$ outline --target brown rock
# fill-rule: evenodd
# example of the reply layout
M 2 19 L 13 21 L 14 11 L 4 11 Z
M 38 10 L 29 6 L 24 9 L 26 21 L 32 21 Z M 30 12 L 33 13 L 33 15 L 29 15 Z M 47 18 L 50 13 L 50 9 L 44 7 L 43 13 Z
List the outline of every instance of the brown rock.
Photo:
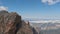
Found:
M 18 34 L 33 34 L 32 28 L 30 26 L 28 21 L 28 24 L 23 21 L 22 22 L 22 26 L 17 33 Z
M 18 28 L 17 26 L 18 26 L 20 22 L 21 25 L 21 16 L 17 15 L 19 14 L 13 13 L 9 13 L 5 11 L 1 11 L 0 14 L 0 34 L 15 34 Z
M 35 29 L 34 29 L 30 26 L 29 22 L 26 22 L 21 20 L 21 16 L 20 16 L 16 13 L 11 12 L 13 13 L 9 13 L 6 11 L 0 11 L 0 34 L 35 34 L 36 33 Z

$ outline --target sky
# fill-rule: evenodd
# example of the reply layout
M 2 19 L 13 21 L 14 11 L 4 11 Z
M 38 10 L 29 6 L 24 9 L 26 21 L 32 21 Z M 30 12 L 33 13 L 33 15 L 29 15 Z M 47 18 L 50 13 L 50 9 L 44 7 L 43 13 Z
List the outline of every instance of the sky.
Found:
M 60 0 L 0 0 L 0 10 L 8 10 L 10 12 L 17 12 L 20 16 L 21 14 L 22 18 L 36 18 L 40 19 L 38 18 L 43 19 L 60 19 Z

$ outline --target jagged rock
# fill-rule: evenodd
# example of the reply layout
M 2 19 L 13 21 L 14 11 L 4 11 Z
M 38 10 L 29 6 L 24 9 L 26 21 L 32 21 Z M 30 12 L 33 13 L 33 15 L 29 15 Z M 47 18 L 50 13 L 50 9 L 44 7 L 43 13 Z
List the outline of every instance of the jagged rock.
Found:
M 25 22 L 26 21 L 22 21 L 22 25 L 18 32 L 16 33 L 19 34 L 38 34 L 38 33 L 35 29 L 34 27 L 30 26 L 29 21 Z
M 17 33 L 18 34 L 33 34 L 32 28 L 30 27 L 29 23 L 24 23 L 26 22 L 22 21 L 22 26 Z
M 17 15 L 19 14 L 13 13 L 9 13 L 6 11 L 1 11 L 0 14 L 0 34 L 15 34 L 18 28 L 17 26 L 20 24 L 21 26 L 21 16 Z
M 30 25 L 28 21 L 27 23 L 22 20 L 21 21 L 21 16 L 20 16 L 16 13 L 14 12 L 10 13 L 6 11 L 0 11 L 0 34 L 35 34 L 36 32 L 36 34 L 38 33 L 34 30 L 36 29 L 33 29 Z

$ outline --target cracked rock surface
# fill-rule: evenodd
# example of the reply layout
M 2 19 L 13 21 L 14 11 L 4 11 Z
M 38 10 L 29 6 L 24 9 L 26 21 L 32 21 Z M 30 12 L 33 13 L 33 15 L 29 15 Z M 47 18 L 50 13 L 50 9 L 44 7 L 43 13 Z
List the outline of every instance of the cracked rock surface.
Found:
M 34 33 L 32 29 L 33 28 L 29 26 L 31 25 L 25 23 L 25 22 L 21 20 L 21 16 L 14 12 L 8 13 L 10 12 L 4 11 L 0 11 L 0 34 L 34 34 Z

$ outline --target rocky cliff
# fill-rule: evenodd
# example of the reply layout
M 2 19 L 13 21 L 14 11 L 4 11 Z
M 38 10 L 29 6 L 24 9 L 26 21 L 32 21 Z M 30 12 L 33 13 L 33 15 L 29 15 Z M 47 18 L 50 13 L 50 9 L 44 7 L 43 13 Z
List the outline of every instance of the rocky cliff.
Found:
M 24 23 L 26 22 L 22 20 L 21 17 L 21 16 L 14 12 L 9 13 L 9 12 L 3 10 L 1 11 L 0 12 L 0 34 L 38 34 L 35 29 L 32 29 L 34 28 L 29 25 L 29 21 L 28 23 Z

